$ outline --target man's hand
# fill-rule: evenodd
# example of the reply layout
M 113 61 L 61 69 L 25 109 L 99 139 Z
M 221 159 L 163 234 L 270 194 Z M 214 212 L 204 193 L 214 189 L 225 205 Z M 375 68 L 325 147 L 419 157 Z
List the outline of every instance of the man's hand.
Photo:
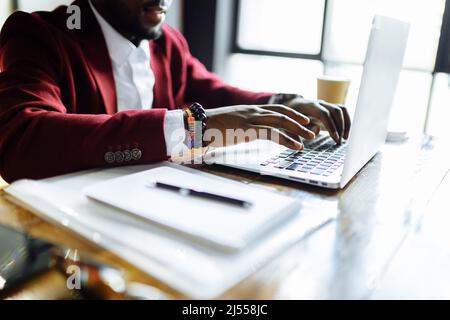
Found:
M 310 124 L 309 118 L 294 109 L 281 105 L 271 105 L 253 106 L 241 105 L 207 110 L 208 121 L 205 133 L 205 137 L 208 141 L 212 136 L 211 146 L 222 146 L 239 143 L 248 142 L 249 138 L 271 140 L 294 150 L 301 150 L 303 146 L 301 138 L 310 139 L 314 139 L 315 135 L 313 131 L 309 130 L 306 126 Z M 221 141 L 216 141 L 217 137 L 212 131 L 219 131 L 224 139 Z M 230 132 L 246 132 L 246 134 L 234 134 L 232 141 L 229 141 Z M 254 135 L 248 134 L 253 131 Z
M 316 134 L 318 134 L 322 128 L 328 131 L 330 135 L 336 143 L 341 144 L 343 139 L 348 139 L 351 125 L 351 121 L 347 110 L 344 106 L 332 104 L 321 100 L 317 101 L 308 100 L 301 98 L 296 98 L 285 104 L 289 107 L 311 118 L 311 122 L 307 127 Z

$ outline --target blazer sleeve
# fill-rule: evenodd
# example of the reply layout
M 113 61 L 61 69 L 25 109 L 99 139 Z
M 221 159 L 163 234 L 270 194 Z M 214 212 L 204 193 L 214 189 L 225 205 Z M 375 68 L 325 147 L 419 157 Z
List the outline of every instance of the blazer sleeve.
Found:
M 141 164 L 167 160 L 163 126 L 165 110 L 133 111 L 123 112 L 112 115 L 88 115 L 68 113 L 62 98 L 59 83 L 63 81 L 60 68 L 62 63 L 56 44 L 44 45 L 49 43 L 51 35 L 43 33 L 42 37 L 36 38 L 38 33 L 22 34 L 13 33 L 14 29 L 11 23 L 2 30 L 0 49 L 0 120 L 0 175 L 9 182 L 24 178 L 38 179 L 98 167 L 108 167 L 122 165 L 116 162 L 112 164 L 104 159 L 107 154 L 123 151 L 128 147 L 140 151 L 130 164 Z
M 207 70 L 203 64 L 191 54 L 189 46 L 185 38 L 178 32 L 170 28 L 169 31 L 173 37 L 175 37 L 186 63 L 187 68 L 186 77 L 186 87 L 185 100 L 199 102 L 208 108 L 236 105 L 244 105 L 267 104 L 274 93 L 262 92 L 254 92 L 243 90 L 225 83 L 215 74 Z

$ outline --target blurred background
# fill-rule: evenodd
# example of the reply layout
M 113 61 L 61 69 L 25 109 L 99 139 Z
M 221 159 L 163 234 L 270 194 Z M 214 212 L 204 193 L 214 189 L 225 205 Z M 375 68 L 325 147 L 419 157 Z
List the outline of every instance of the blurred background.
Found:
M 174 0 L 167 22 L 185 35 L 191 46 L 191 51 L 210 69 L 232 84 L 251 90 L 299 93 L 309 98 L 316 98 L 316 78 L 324 74 L 345 76 L 353 80 L 347 103 L 351 111 L 356 103 L 363 63 L 373 16 L 379 14 L 404 20 L 412 25 L 405 62 L 398 89 L 390 125 L 390 131 L 407 131 L 411 134 L 425 132 L 433 135 L 450 137 L 450 131 L 446 129 L 450 113 L 450 0 L 299 0 Z M 68 4 L 73 1 L 55 0 L 0 0 L 0 25 L 10 13 L 17 9 L 25 11 L 49 10 L 61 4 Z

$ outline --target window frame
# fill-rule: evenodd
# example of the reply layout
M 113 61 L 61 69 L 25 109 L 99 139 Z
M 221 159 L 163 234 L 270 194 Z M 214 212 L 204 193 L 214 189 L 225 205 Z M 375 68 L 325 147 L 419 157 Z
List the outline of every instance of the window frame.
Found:
M 329 61 L 324 59 L 323 50 L 325 44 L 329 10 L 329 0 L 324 0 L 324 9 L 320 52 L 317 54 L 312 54 L 285 52 L 266 50 L 248 49 L 240 47 L 238 42 L 240 6 L 242 0 L 231 0 L 233 7 L 233 21 L 231 42 L 231 54 L 245 54 L 292 58 L 315 60 L 321 61 L 326 68 L 327 63 L 340 63 L 340 61 Z M 431 73 L 433 75 L 438 72 L 450 73 L 450 0 L 445 0 L 445 7 L 442 20 L 442 24 L 438 50 L 436 56 L 436 60 L 434 69 Z M 404 68 L 404 70 L 419 71 L 425 71 L 425 70 L 414 68 Z M 353 64 L 355 63 L 345 62 L 345 64 Z

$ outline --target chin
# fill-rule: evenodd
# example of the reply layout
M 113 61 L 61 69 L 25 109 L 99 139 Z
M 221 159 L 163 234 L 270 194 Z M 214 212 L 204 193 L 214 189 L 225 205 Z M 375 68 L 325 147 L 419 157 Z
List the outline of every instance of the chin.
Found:
M 144 39 L 151 40 L 155 40 L 161 37 L 163 32 L 162 31 L 162 25 L 159 25 L 161 26 L 151 28 L 151 29 L 142 30 L 142 35 Z
M 159 38 L 162 34 L 162 26 L 165 20 L 166 15 L 164 11 L 160 11 L 153 9 L 152 10 L 144 11 L 140 19 L 139 25 L 140 33 L 144 39 L 152 40 Z
M 162 24 L 164 23 L 159 23 L 161 24 L 150 26 L 146 26 L 142 24 L 138 24 L 134 25 L 132 34 L 134 38 L 149 40 L 155 40 L 161 37 L 163 32 L 162 29 Z

